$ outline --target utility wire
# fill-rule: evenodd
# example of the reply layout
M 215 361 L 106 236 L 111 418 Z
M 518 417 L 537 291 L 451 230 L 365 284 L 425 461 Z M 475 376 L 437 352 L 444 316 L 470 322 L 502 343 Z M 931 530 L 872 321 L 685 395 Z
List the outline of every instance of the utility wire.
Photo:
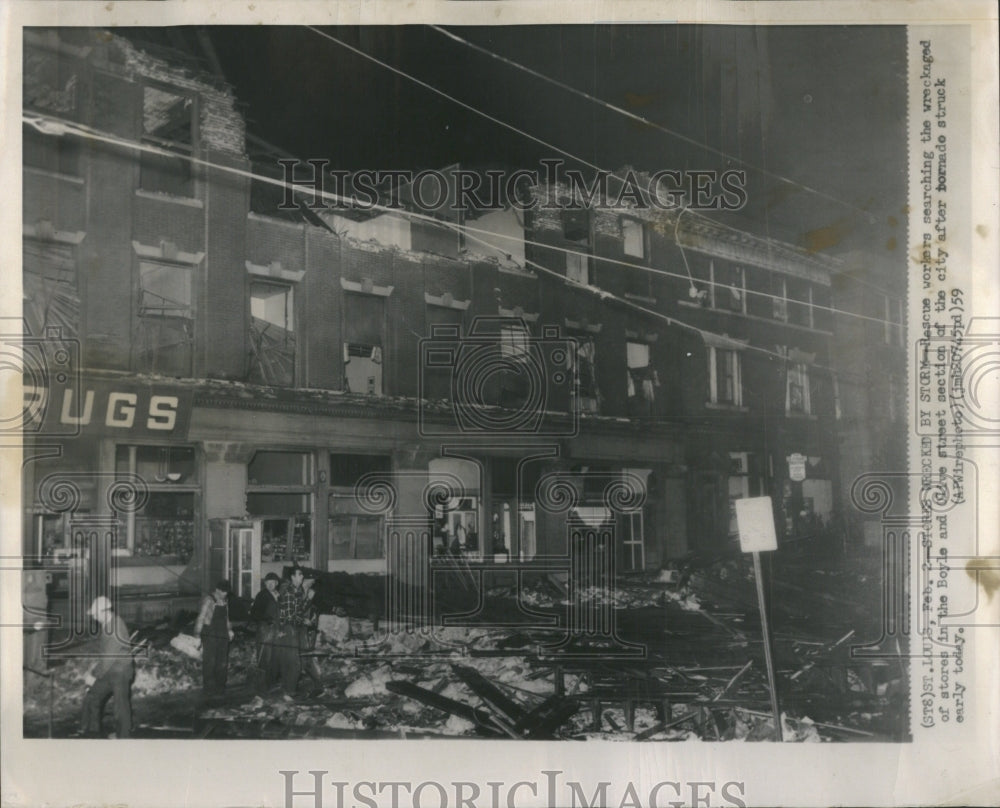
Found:
M 191 163 L 296 192 L 320 197 L 343 207 L 350 207 L 356 203 L 352 199 L 307 185 L 301 185 L 234 167 L 215 163 L 189 155 L 184 155 L 152 145 L 127 140 L 95 130 L 85 125 L 40 115 L 25 114 L 22 120 L 42 133 L 55 136 L 71 135 L 126 148 L 135 151 L 178 159 L 186 159 Z M 605 263 L 718 288 L 731 289 L 732 284 L 706 279 L 695 279 L 691 273 L 684 247 L 680 242 L 679 219 L 686 210 L 680 210 L 675 223 L 675 241 L 682 254 L 687 271 L 686 275 L 610 257 L 595 256 L 589 253 L 471 226 L 448 223 L 449 227 L 456 227 L 462 232 L 471 234 L 478 233 L 497 239 L 506 240 Z M 758 290 L 740 289 L 741 293 L 794 304 L 809 305 L 814 309 L 885 325 L 898 326 L 902 324 L 888 320 L 806 301 L 800 301 Z M 366 203 L 366 208 L 440 226 L 446 223 L 430 215 L 374 203 Z M 501 250 L 496 245 L 481 239 L 476 239 L 494 250 Z
M 747 168 L 773 178 L 807 192 L 868 215 L 866 210 L 830 194 L 769 170 L 765 167 L 759 166 L 676 131 L 551 77 L 520 63 L 491 51 L 439 26 L 431 24 L 428 27 L 448 38 L 500 62 L 625 117 L 728 160 L 732 160 Z

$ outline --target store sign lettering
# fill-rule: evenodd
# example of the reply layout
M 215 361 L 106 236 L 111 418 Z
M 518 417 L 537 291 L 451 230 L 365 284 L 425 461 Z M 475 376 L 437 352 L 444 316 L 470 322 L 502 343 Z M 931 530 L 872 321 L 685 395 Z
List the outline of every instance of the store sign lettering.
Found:
M 134 435 L 165 436 L 176 436 L 186 432 L 190 414 L 192 396 L 189 391 L 172 391 L 152 388 L 128 389 L 116 384 L 107 385 L 86 383 L 80 389 L 66 386 L 48 390 L 44 388 L 26 388 L 26 395 L 39 404 L 39 410 L 45 414 L 42 434 L 67 435 L 89 432 L 120 434 L 127 431 Z
M 129 429 L 134 426 L 139 399 L 138 395 L 133 393 L 111 392 L 108 396 L 104 424 L 109 427 L 115 427 Z M 176 424 L 179 399 L 175 396 L 154 395 L 150 397 L 145 426 L 151 430 L 172 431 Z M 88 426 L 92 421 L 95 393 L 92 389 L 85 392 L 82 413 L 77 409 L 77 414 L 73 414 L 73 391 L 68 389 L 63 391 L 60 424 L 77 426 Z

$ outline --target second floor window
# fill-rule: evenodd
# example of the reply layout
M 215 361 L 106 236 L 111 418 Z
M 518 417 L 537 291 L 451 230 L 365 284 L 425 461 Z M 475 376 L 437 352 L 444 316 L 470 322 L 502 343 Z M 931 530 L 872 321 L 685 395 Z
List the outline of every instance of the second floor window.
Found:
M 597 384 L 596 373 L 596 346 L 594 338 L 589 334 L 576 333 L 572 335 L 575 341 L 576 349 L 568 357 L 567 364 L 576 373 L 575 409 L 580 412 L 596 414 L 600 411 L 600 395 Z
M 255 281 L 250 284 L 250 323 L 249 330 L 250 352 L 250 379 L 259 383 L 281 386 L 292 386 L 295 381 L 295 362 L 296 344 L 294 320 L 293 289 L 289 285 Z
M 648 343 L 628 341 L 626 345 L 627 383 L 627 394 L 630 404 L 641 404 L 648 408 L 655 399 L 655 391 L 659 384 L 658 374 L 651 364 L 651 347 Z
M 800 414 L 807 415 L 811 414 L 811 396 L 808 366 L 801 363 L 794 363 L 789 366 L 787 374 L 786 411 L 791 414 Z
M 708 348 L 709 361 L 710 403 L 738 407 L 742 405 L 741 357 L 739 351 L 712 346 Z
M 192 294 L 192 267 L 141 260 L 139 267 L 139 334 L 134 346 L 137 360 L 137 370 L 180 376 L 190 375 L 193 349 L 194 313 Z
M 344 389 L 348 392 L 379 396 L 384 394 L 384 328 L 385 306 L 383 298 L 375 295 L 349 293 L 344 296 L 344 335 L 343 350 L 344 372 Z
M 140 159 L 140 187 L 144 190 L 165 193 L 182 197 L 194 197 L 194 176 L 191 158 L 194 152 L 195 102 L 192 96 L 153 86 L 146 86 L 143 90 L 143 117 L 142 138 L 143 144 L 171 154 L 143 152 Z

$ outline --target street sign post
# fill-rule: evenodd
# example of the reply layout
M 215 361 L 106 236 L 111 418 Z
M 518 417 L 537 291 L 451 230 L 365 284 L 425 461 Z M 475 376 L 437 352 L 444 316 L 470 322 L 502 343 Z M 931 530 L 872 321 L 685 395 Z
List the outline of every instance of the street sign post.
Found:
M 753 554 L 754 571 L 761 621 L 764 652 L 770 695 L 772 711 L 774 718 L 777 740 L 782 741 L 783 736 L 771 644 L 770 631 L 763 585 L 760 553 L 777 550 L 777 538 L 775 529 L 771 497 L 760 497 L 737 499 L 735 505 L 741 550 Z

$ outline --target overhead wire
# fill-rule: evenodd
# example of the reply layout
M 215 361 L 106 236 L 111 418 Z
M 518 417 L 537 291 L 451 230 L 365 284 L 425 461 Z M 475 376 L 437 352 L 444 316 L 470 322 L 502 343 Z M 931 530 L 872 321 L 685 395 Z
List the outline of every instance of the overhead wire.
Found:
M 290 190 L 295 193 L 317 196 L 343 207 L 358 207 L 353 199 L 308 185 L 302 185 L 235 167 L 217 163 L 190 155 L 182 155 L 164 148 L 129 140 L 105 133 L 83 124 L 36 114 L 24 114 L 23 121 L 42 133 L 57 136 L 68 134 L 130 149 L 134 151 L 189 161 L 193 164 Z M 611 257 L 595 256 L 590 253 L 475 227 L 448 223 L 466 233 L 478 233 L 494 238 L 534 246 L 553 251 L 638 270 L 655 275 L 680 279 L 714 287 L 731 288 L 731 284 L 705 279 L 693 279 L 683 245 L 677 242 L 687 269 L 687 275 Z M 891 321 L 816 303 L 808 303 L 753 289 L 742 289 L 744 293 L 773 300 L 808 305 L 814 309 L 891 326 L 900 325 Z M 364 208 L 439 225 L 445 224 L 442 220 L 430 215 L 375 203 L 365 203 Z M 500 250 L 496 245 L 484 240 L 477 239 L 494 250 Z M 681 210 L 677 215 L 678 221 L 685 211 Z
M 467 47 L 502 63 L 636 122 L 723 158 L 735 161 L 745 167 L 807 192 L 863 213 L 868 214 L 863 208 L 801 182 L 769 170 L 691 137 L 586 92 L 470 41 L 438 25 L 429 24 L 428 27 L 446 37 Z
M 744 159 L 740 156 L 732 155 L 705 142 L 682 134 L 674 130 L 656 123 L 646 118 L 551 77 L 520 63 L 489 50 L 439 26 L 431 24 L 427 26 L 447 37 L 489 57 L 603 107 L 618 114 L 729 160 L 733 160 L 745 167 L 831 201 L 852 209 L 870 217 L 870 211 L 798 181 L 769 170 L 765 164 L 758 166 Z M 861 278 L 855 278 L 856 281 L 894 299 L 899 299 L 898 295 L 889 292 L 883 287 Z M 770 244 L 769 227 L 766 241 Z M 719 222 L 715 222 L 723 226 L 728 226 Z

